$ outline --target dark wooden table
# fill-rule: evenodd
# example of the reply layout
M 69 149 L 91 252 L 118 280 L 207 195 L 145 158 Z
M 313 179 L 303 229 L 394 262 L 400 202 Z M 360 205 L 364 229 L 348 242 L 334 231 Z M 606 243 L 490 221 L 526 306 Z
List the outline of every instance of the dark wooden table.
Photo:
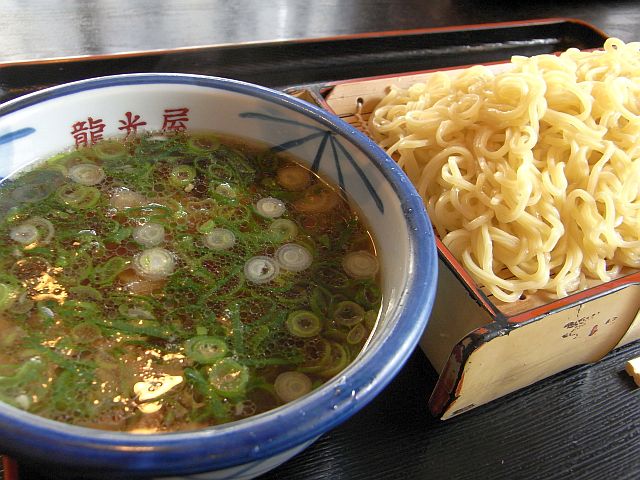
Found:
M 443 423 L 427 414 L 426 402 L 438 376 L 418 349 L 397 377 L 375 400 L 347 422 L 320 438 L 314 445 L 284 465 L 264 476 L 263 480 L 290 479 L 496 479 L 640 479 L 640 391 L 624 372 L 624 362 L 640 355 L 639 342 L 613 352 L 598 364 L 574 368 Z M 39 0 L 5 1 L 0 4 L 0 63 L 57 57 L 99 55 L 144 50 L 320 37 L 555 17 L 577 18 L 627 42 L 640 39 L 640 3 L 629 1 L 491 1 L 413 0 L 395 1 L 373 0 L 317 1 L 295 0 L 185 0 L 178 2 L 147 0 L 91 0 L 83 1 Z M 23 466 L 22 479 L 29 480 L 45 477 Z

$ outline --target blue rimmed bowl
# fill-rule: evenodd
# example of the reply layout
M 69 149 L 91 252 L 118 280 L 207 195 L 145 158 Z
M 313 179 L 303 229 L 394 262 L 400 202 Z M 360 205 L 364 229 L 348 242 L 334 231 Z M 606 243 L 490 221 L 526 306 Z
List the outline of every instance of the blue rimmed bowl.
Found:
M 67 84 L 28 95 L 0 106 L 0 177 L 6 178 L 57 152 L 110 137 L 145 131 L 211 131 L 248 138 L 271 145 L 275 151 L 288 151 L 345 191 L 365 217 L 380 252 L 383 304 L 380 321 L 369 344 L 350 366 L 324 385 L 294 402 L 248 419 L 190 432 L 143 435 L 110 432 L 73 426 L 48 420 L 0 403 L 0 449 L 20 459 L 55 464 L 69 475 L 121 477 L 152 476 L 212 479 L 251 478 L 268 471 L 305 448 L 325 432 L 343 422 L 373 399 L 394 377 L 414 349 L 426 325 L 433 304 L 436 286 L 437 258 L 433 233 L 418 193 L 394 162 L 369 139 L 336 117 L 305 102 L 277 91 L 237 81 L 194 75 L 168 74 L 134 74 L 98 78 Z

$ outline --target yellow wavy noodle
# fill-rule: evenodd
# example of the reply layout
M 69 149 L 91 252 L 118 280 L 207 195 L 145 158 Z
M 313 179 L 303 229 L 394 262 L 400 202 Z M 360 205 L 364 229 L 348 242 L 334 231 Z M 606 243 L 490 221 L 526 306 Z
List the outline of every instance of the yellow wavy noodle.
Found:
M 622 267 L 640 268 L 640 43 L 624 43 L 617 39 L 608 39 L 603 50 L 585 53 L 573 48 L 557 56 L 513 57 L 509 71 L 495 74 L 480 65 L 465 70 L 455 77 L 440 72 L 424 82 L 405 89 L 393 87 L 372 113 L 367 128 L 381 146 L 398 161 L 420 193 L 440 238 L 470 273 L 496 297 L 505 302 L 515 301 L 525 293 L 543 290 L 559 298 L 584 286 L 586 277 L 608 281 L 619 273 Z

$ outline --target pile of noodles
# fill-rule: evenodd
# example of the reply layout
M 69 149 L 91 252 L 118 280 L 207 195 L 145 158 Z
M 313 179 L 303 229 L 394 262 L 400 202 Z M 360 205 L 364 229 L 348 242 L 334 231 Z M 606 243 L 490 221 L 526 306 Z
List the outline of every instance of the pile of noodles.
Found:
M 495 74 L 482 65 L 466 69 L 458 75 L 434 74 L 426 82 L 403 89 L 393 87 L 371 115 L 367 128 L 379 144 L 398 161 L 420 193 L 440 238 L 478 283 L 501 301 L 510 302 L 539 289 L 559 298 L 585 286 L 586 277 L 607 281 L 618 275 L 623 267 L 640 268 L 640 43 L 627 43 L 609 38 L 601 51 L 587 52 L 571 49 L 558 56 L 513 57 L 509 69 Z

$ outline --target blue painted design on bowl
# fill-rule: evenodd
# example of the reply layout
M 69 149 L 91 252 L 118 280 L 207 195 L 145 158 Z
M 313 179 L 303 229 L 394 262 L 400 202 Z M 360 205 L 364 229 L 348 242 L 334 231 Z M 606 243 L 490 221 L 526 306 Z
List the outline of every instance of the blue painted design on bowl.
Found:
M 27 136 L 32 134 L 37 131 L 33 128 L 29 127 L 25 127 L 18 130 L 7 133 L 0 135 L 0 145 L 8 143 Z
M 342 190 L 349 193 L 349 189 L 345 183 L 345 179 L 342 172 L 343 168 L 340 160 L 341 156 L 345 157 L 350 166 L 354 168 L 360 179 L 366 187 L 381 213 L 384 213 L 384 204 L 366 175 L 354 160 L 347 150 L 331 131 L 323 130 L 315 126 L 299 122 L 294 122 L 287 119 L 280 118 L 270 115 L 253 112 L 242 112 L 239 117 L 246 118 L 251 118 L 294 125 L 314 130 L 316 132 L 306 136 L 287 141 L 271 148 L 275 153 L 291 150 L 306 143 L 321 137 L 311 168 L 314 173 L 318 173 L 324 156 L 327 141 L 330 140 L 332 158 L 337 174 L 337 183 Z

